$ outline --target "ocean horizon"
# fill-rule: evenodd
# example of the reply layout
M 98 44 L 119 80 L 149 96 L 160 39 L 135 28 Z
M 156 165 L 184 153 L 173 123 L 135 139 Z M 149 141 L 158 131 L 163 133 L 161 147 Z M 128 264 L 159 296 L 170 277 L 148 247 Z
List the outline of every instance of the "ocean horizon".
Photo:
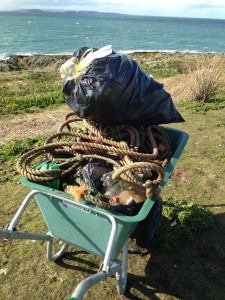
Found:
M 113 50 L 124 53 L 143 52 L 210 52 L 225 52 L 225 20 L 219 19 L 203 19 L 168 17 L 160 17 L 140 16 L 93 12 L 81 12 L 77 11 L 65 12 L 52 12 L 36 10 L 26 10 L 28 11 L 6 12 L 0 12 L 1 31 L 0 32 L 0 60 L 12 55 L 57 54 L 70 54 L 83 46 L 98 48 L 108 45 L 112 45 Z

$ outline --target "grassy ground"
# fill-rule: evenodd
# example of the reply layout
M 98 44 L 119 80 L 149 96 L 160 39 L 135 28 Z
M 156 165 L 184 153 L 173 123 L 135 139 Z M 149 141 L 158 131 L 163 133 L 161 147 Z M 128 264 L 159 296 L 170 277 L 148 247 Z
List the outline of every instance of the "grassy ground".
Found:
M 169 249 L 161 246 L 157 239 L 148 252 L 137 247 L 134 240 L 129 241 L 128 281 L 125 296 L 118 296 L 116 290 L 116 279 L 112 278 L 97 285 L 86 293 L 85 298 L 96 300 L 100 297 L 109 300 L 123 299 L 140 300 L 170 300 L 174 299 L 187 300 L 224 300 L 225 290 L 225 171 L 225 136 L 224 132 L 225 124 L 225 108 L 203 112 L 197 112 L 193 110 L 187 110 L 187 106 L 177 101 L 176 106 L 186 121 L 186 123 L 172 124 L 168 126 L 186 131 L 190 137 L 187 145 L 171 177 L 162 192 L 162 196 L 165 201 L 171 197 L 198 204 L 211 211 L 215 216 L 215 223 L 209 229 L 195 232 L 193 240 L 183 240 Z M 77 285 L 82 279 L 97 272 L 101 260 L 75 247 L 70 247 L 64 256 L 56 263 L 47 261 L 45 255 L 45 243 L 34 241 L 23 241 L 19 240 L 5 241 L 0 239 L 0 300 L 15 298 L 24 300 L 33 299 L 53 299 L 60 300 L 70 296 Z M 0 228 L 4 228 L 6 224 L 10 222 L 24 197 L 27 193 L 28 189 L 17 183 L 18 175 L 15 170 L 15 166 L 1 161 L 0 166 L 1 183 L 0 188 L 0 205 L 1 209 L 0 222 Z M 32 203 L 17 228 L 27 231 L 47 231 L 46 226 L 37 207 Z M 28 128 L 28 135 L 32 136 L 32 128 Z M 56 242 L 56 247 L 60 247 L 60 242 Z M 46 119 L 49 111 L 45 111 Z M 163 216 L 162 223 L 166 221 Z
M 61 91 L 61 82 L 58 73 L 54 70 L 46 66 L 45 71 L 41 69 L 28 70 L 13 72 L 0 72 L 0 111 L 1 115 L 15 114 L 24 113 L 31 113 L 38 110 L 46 107 L 63 103 L 64 101 Z

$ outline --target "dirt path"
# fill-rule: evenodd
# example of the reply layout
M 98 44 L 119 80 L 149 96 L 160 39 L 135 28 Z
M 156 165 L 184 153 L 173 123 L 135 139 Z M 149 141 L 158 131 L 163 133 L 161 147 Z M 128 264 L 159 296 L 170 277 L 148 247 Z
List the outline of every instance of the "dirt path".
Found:
M 19 115 L 12 116 L 0 119 L 0 143 L 4 144 L 8 142 L 13 139 L 22 139 L 28 137 L 39 137 L 44 135 L 47 136 L 57 131 L 57 130 L 63 122 L 67 113 L 71 112 L 71 109 L 67 105 L 63 105 L 58 108 L 53 110 L 44 110 L 38 113 Z

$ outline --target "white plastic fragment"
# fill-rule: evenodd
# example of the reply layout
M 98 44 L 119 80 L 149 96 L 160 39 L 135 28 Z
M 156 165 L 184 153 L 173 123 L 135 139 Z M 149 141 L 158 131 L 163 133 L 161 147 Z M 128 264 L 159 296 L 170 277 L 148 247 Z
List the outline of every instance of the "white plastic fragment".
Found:
M 88 49 L 83 55 L 80 60 L 80 61 L 75 57 L 73 57 L 63 64 L 60 68 L 60 72 L 62 80 L 66 81 L 80 78 L 80 77 L 88 66 L 90 65 L 93 60 L 99 58 L 104 57 L 112 53 L 112 45 L 107 45 L 109 46 L 105 46 L 94 52 L 92 48 Z

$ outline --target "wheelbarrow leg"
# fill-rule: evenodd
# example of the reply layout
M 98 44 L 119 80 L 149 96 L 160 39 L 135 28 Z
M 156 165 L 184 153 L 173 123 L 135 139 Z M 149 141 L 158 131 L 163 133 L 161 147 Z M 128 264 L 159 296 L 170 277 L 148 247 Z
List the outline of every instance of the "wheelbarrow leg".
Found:
M 122 259 L 123 260 L 114 260 L 115 264 L 109 267 L 108 272 L 102 271 L 98 273 L 88 277 L 80 282 L 73 293 L 71 297 L 66 300 L 82 300 L 86 291 L 93 286 L 101 281 L 105 280 L 109 277 L 113 275 L 116 275 L 117 283 L 117 290 L 119 294 L 123 294 L 125 291 L 127 279 L 127 270 L 128 250 L 128 241 L 126 241 L 123 248 Z
M 66 300 L 82 300 L 86 291 L 93 286 L 98 283 L 104 280 L 118 272 L 121 267 L 120 265 L 116 264 L 109 268 L 109 269 L 107 273 L 103 271 L 100 272 L 88 277 L 80 282 L 73 293 L 71 297 Z
M 70 244 L 68 243 L 64 243 L 62 247 L 57 253 L 53 255 L 53 249 L 52 251 L 53 245 L 53 238 L 51 238 L 47 243 L 47 259 L 50 261 L 55 261 L 61 257 L 65 252 L 68 248 Z
M 117 273 L 116 272 L 117 286 L 117 291 L 119 295 L 123 295 L 125 291 L 127 282 L 127 278 L 128 260 L 128 240 L 127 240 L 124 245 L 122 255 L 122 262 L 121 267 Z

